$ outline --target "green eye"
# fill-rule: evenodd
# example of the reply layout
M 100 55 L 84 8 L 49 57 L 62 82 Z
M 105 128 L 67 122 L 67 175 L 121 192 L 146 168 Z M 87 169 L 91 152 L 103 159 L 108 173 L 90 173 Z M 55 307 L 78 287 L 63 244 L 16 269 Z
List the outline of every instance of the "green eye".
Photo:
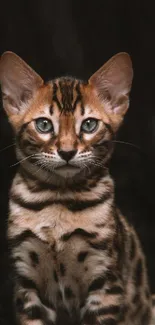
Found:
M 86 133 L 91 133 L 95 132 L 96 128 L 97 130 L 98 124 L 98 120 L 93 118 L 88 118 L 90 119 L 86 119 L 85 122 L 84 120 L 81 126 L 81 131 L 85 132 Z
M 39 118 L 35 120 L 36 129 L 41 133 L 49 133 L 53 131 L 53 125 L 51 121 L 45 118 Z

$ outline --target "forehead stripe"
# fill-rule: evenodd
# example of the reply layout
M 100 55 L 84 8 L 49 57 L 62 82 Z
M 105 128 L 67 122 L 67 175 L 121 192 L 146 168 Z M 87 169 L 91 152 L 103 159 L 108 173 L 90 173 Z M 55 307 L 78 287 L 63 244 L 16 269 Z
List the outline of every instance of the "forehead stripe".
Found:
M 76 101 L 78 101 L 74 103 L 76 103 L 76 106 L 78 102 L 81 101 L 81 115 L 84 115 L 85 111 L 83 104 L 82 97 L 80 89 L 80 85 L 79 82 L 76 86 L 77 97 Z
M 56 83 L 53 83 L 53 95 L 52 99 L 57 105 L 60 111 L 62 110 L 62 108 L 61 104 L 58 99 L 57 95 L 57 91 L 58 87 L 57 87 Z
M 57 105 L 61 113 L 73 113 L 75 110 L 78 103 L 81 102 L 81 115 L 84 115 L 85 112 L 83 104 L 82 96 L 80 88 L 80 82 L 75 80 L 70 80 L 70 78 L 66 78 L 59 80 L 58 85 L 57 86 L 56 82 L 53 82 L 53 94 L 52 99 Z M 61 94 L 61 98 L 60 99 L 57 95 L 58 88 Z M 74 91 L 76 91 L 76 97 L 73 104 L 74 95 Z M 53 114 L 53 110 L 51 106 L 50 110 L 50 114 Z
M 64 82 L 60 80 L 59 83 L 59 85 L 62 97 L 62 111 L 65 113 L 74 111 L 73 110 L 72 103 L 73 99 L 73 95 L 74 79 L 71 83 L 66 81 L 67 82 Z

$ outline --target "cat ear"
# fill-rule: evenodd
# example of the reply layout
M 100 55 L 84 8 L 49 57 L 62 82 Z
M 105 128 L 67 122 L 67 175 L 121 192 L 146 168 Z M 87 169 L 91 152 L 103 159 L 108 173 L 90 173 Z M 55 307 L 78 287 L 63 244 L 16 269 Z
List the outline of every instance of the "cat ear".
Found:
M 6 52 L 1 56 L 0 63 L 0 82 L 2 91 L 3 99 L 3 105 L 8 115 L 17 114 L 23 111 L 27 105 L 29 101 L 33 96 L 35 91 L 43 84 L 43 81 L 39 75 L 18 56 L 12 52 Z
M 99 98 L 103 104 L 106 112 L 110 114 L 114 114 L 123 116 L 126 112 L 128 108 L 129 104 L 129 94 L 131 87 L 133 77 L 133 73 L 132 64 L 130 57 L 127 53 L 122 52 L 114 56 L 97 71 L 89 80 L 90 84 L 96 92 Z

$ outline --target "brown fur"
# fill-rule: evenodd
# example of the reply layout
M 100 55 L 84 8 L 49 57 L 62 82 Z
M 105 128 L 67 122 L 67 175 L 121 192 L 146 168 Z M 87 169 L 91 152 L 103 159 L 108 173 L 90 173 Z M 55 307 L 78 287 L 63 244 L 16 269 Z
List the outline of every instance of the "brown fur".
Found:
M 0 64 L 0 81 L 2 86 L 4 107 L 15 132 L 17 153 L 20 167 L 13 182 L 10 194 L 10 208 L 8 224 L 8 237 L 13 265 L 14 283 L 14 300 L 17 323 L 21 325 L 38 325 L 53 324 L 58 321 L 62 309 L 67 310 L 69 319 L 83 324 L 104 325 L 152 325 L 152 302 L 148 284 L 145 260 L 138 238 L 133 229 L 117 209 L 114 202 L 114 184 L 108 172 L 108 162 L 112 153 L 114 136 L 121 123 L 129 105 L 128 95 L 130 91 L 132 80 L 132 66 L 129 56 L 124 53 L 118 54 L 110 60 L 97 72 L 90 79 L 88 83 L 70 78 L 60 78 L 44 84 L 41 78 L 19 58 L 15 54 L 8 52 L 2 56 Z M 35 121 L 42 117 L 54 125 L 50 132 L 41 134 Z M 81 128 L 85 120 L 93 118 L 97 122 L 97 126 L 93 132 L 87 133 Z

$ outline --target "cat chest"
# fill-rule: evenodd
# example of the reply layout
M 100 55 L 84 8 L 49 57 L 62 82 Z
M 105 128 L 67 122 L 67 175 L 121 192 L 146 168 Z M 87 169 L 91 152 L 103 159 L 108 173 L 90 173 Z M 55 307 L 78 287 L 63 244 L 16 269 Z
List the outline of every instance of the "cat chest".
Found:
M 104 220 L 109 216 L 104 212 L 104 208 L 94 209 L 78 213 L 74 213 L 67 211 L 61 206 L 57 205 L 51 209 L 44 209 L 44 211 L 33 213 L 23 209 L 16 210 L 16 214 L 12 212 L 10 215 L 9 231 L 8 233 L 9 237 L 14 238 L 17 244 L 13 251 L 13 256 L 16 261 L 18 270 L 23 275 L 34 280 L 39 288 L 43 295 L 46 291 L 46 298 L 51 301 L 57 306 L 60 302 L 70 309 L 72 300 L 75 304 L 83 300 L 90 284 L 94 278 L 100 276 L 109 266 L 111 262 L 109 240 L 112 236 L 112 229 Z
M 50 254 L 49 258 L 56 264 L 57 260 L 61 264 L 61 258 L 67 262 L 69 257 L 71 262 L 71 263 L 76 265 L 76 262 L 82 262 L 89 253 L 93 256 L 102 255 L 109 245 L 109 241 L 113 236 L 113 229 L 110 224 L 106 223 L 105 220 L 108 217 L 104 211 L 103 207 L 98 209 L 89 209 L 89 211 L 84 211 L 79 213 L 75 213 L 68 211 L 61 206 L 55 205 L 55 207 L 44 209 L 44 211 L 33 214 L 26 210 L 20 209 L 18 214 L 10 214 L 8 232 L 8 237 L 21 243 L 25 240 L 31 244 L 32 239 L 38 250 L 43 246 L 44 247 L 40 254 L 43 256 L 45 252 L 47 256 Z
M 52 253 L 51 263 L 51 267 L 49 271 L 49 277 L 51 277 L 51 281 L 47 282 L 49 284 L 46 291 L 50 297 L 52 291 L 52 295 L 51 300 L 54 302 L 55 306 L 59 306 L 61 303 L 66 306 L 68 310 L 72 309 L 72 306 L 77 305 L 83 302 L 89 287 L 94 278 L 98 277 L 106 271 L 108 267 L 109 263 L 109 259 L 105 251 L 97 251 L 91 247 L 91 242 L 84 239 L 79 236 L 79 237 L 70 238 L 68 242 L 64 244 L 63 250 L 60 251 L 56 244 Z M 51 290 L 53 287 L 53 291 Z
M 108 251 L 106 247 L 98 248 L 96 245 L 97 241 L 91 238 L 87 238 L 78 233 L 74 233 L 73 235 L 67 238 L 63 244 L 58 241 L 52 244 L 46 243 L 32 236 L 26 238 L 13 249 L 13 257 L 16 262 L 16 267 L 21 275 L 31 279 L 36 283 L 43 298 L 54 304 L 56 308 L 62 305 L 66 307 L 69 311 L 75 305 L 82 303 L 85 297 L 89 287 L 94 278 L 98 278 L 106 272 L 111 262 L 111 259 L 108 255 Z
M 80 236 L 86 239 L 96 237 L 103 237 L 108 236 L 109 232 L 111 233 L 111 227 L 109 222 L 112 217 L 112 214 L 110 210 L 110 207 L 103 204 L 99 205 L 96 207 L 83 210 L 84 211 L 73 212 L 69 210 L 61 204 L 54 204 L 50 206 L 39 211 L 34 211 L 31 209 L 26 209 L 14 203 L 10 204 L 10 211 L 8 229 L 8 236 L 12 238 L 20 234 L 28 229 L 35 235 L 41 239 L 41 240 L 50 244 L 54 244 L 54 242 L 60 242 L 60 246 L 67 242 L 67 239 L 72 237 L 75 235 Z

